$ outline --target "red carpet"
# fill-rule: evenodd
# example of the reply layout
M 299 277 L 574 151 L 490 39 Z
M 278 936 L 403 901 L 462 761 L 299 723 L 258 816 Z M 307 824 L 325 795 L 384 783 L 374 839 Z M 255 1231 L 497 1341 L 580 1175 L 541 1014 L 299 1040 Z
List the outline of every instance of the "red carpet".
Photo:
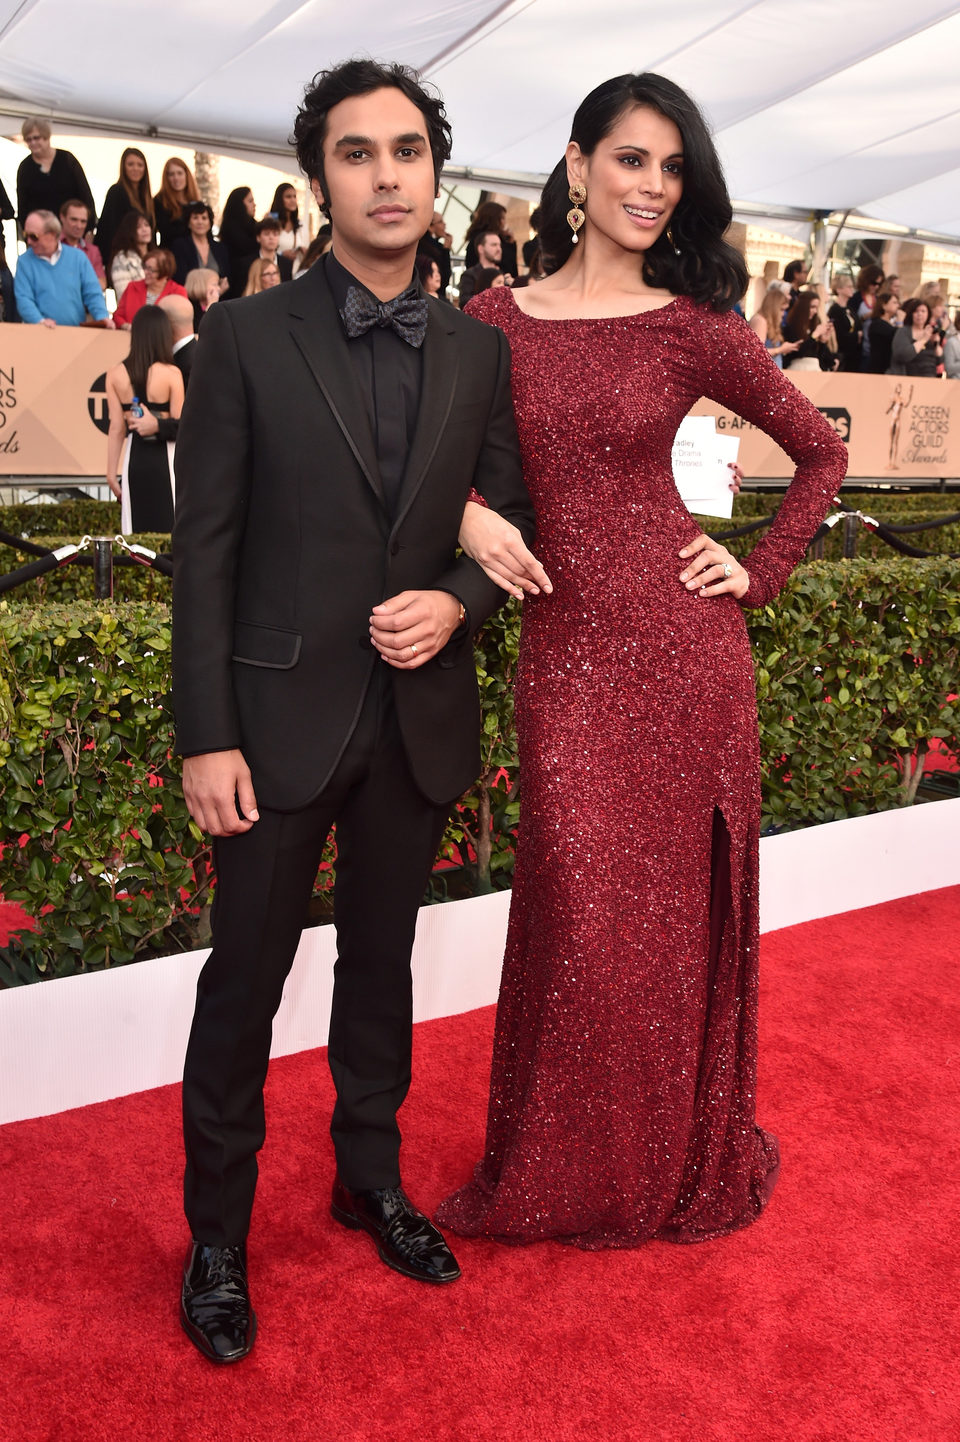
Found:
M 333 1160 L 325 1128 L 332 1093 L 323 1054 L 307 1053 L 273 1064 L 268 1095 L 270 1130 L 249 1254 L 261 1335 L 250 1360 L 218 1371 L 193 1352 L 177 1325 L 176 1296 L 184 1236 L 179 1207 L 178 1089 L 169 1088 L 0 1130 L 0 1166 L 6 1183 L 0 1305 L 3 1345 L 0 1438 L 8 1442 L 474 1442 L 955 1442 L 960 1435 L 956 1364 L 958 961 L 960 887 L 773 933 L 764 938 L 760 1116 L 780 1137 L 784 1158 L 781 1183 L 766 1216 L 745 1232 L 712 1244 L 587 1254 L 551 1243 L 522 1249 L 461 1242 L 462 1282 L 437 1291 L 403 1279 L 378 1264 L 369 1239 L 343 1231 L 327 1215 Z M 417 1027 L 414 1089 L 404 1111 L 405 1179 L 413 1196 L 429 1209 L 466 1174 L 481 1141 L 493 1012 L 489 1010 Z

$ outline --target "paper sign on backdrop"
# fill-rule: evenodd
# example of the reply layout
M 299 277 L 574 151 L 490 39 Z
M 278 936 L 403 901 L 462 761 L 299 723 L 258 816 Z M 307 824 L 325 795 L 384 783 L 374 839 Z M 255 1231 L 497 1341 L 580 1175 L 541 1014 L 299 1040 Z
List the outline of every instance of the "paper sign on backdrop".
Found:
M 728 466 L 737 460 L 740 440 L 734 436 L 718 434 L 713 416 L 688 416 L 682 421 L 675 438 L 672 453 L 672 464 L 675 482 L 682 499 L 691 513 L 726 518 L 731 518 L 734 493 L 731 489 L 732 475 Z

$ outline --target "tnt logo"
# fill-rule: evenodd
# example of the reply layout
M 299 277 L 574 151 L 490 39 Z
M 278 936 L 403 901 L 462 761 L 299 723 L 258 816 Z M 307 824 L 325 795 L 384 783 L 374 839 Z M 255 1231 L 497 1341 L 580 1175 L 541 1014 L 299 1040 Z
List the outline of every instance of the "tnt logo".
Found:
M 836 432 L 844 443 L 849 445 L 851 429 L 851 419 L 849 411 L 844 408 L 832 407 L 817 407 L 820 412 Z
M 91 386 L 87 401 L 89 415 L 95 426 L 104 434 L 109 433 L 109 418 L 106 394 L 106 372 L 94 380 Z

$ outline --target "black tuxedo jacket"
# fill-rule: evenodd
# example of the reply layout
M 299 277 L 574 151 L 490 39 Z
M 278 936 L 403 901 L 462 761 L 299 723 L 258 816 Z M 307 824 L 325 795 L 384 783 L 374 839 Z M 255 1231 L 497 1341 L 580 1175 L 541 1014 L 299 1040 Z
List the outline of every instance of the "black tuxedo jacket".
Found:
M 193 361 L 197 347 L 197 341 L 195 336 L 173 354 L 174 364 L 180 369 L 184 382 L 185 393 L 191 376 Z
M 474 562 L 455 553 L 466 493 L 472 484 L 531 541 L 534 515 L 522 478 L 510 391 L 509 349 L 503 333 L 432 301 L 423 351 L 422 401 L 395 516 L 385 506 L 373 435 L 322 262 L 300 280 L 256 296 L 210 307 L 203 323 L 180 427 L 176 459 L 177 507 L 174 541 L 174 688 L 178 751 L 189 754 L 240 746 L 251 768 L 259 804 L 291 811 L 306 805 L 327 783 L 356 724 L 371 671 L 382 663 L 369 640 L 368 619 L 374 604 L 408 589 L 444 588 L 461 598 L 475 628 L 506 598 Z M 391 671 L 398 719 L 414 778 L 427 799 L 443 805 L 462 793 L 479 772 L 478 701 L 471 637 L 456 634 L 441 654 L 413 672 Z

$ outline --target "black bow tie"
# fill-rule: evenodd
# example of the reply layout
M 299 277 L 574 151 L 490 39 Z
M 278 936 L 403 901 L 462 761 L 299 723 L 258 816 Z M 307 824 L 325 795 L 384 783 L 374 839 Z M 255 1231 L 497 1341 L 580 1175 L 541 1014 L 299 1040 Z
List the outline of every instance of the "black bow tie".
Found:
M 376 325 L 383 328 L 392 327 L 401 338 L 415 348 L 421 348 L 425 338 L 428 315 L 428 300 L 412 287 L 388 303 L 379 302 L 368 292 L 356 286 L 352 286 L 348 289 L 345 305 L 341 313 L 347 336 L 352 339 L 359 337 Z

